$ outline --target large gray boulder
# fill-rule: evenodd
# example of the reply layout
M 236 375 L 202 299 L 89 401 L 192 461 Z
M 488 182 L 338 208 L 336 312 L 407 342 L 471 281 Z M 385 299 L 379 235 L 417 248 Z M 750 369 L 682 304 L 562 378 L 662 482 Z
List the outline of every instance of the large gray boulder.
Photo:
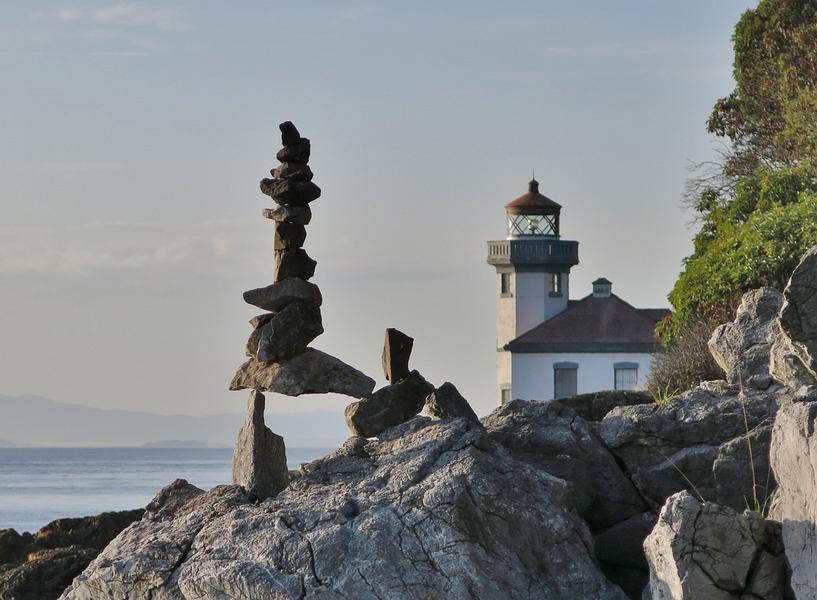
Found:
M 742 391 L 723 382 L 708 382 L 664 404 L 639 405 L 615 408 L 599 423 L 598 432 L 607 446 L 631 474 L 632 480 L 644 496 L 657 508 L 671 495 L 684 489 L 739 511 L 752 506 L 756 497 L 761 505 L 771 493 L 775 480 L 770 476 L 767 458 L 769 439 L 768 430 L 779 407 L 794 398 L 791 389 L 775 384 L 764 391 L 749 388 Z M 752 444 L 751 459 L 748 444 Z
M 790 341 L 792 353 L 800 360 L 812 378 L 817 377 L 817 246 L 813 246 L 804 256 L 793 272 L 784 293 L 785 301 L 780 316 L 780 326 L 783 332 Z
M 783 539 L 787 559 L 791 569 L 791 584 L 797 600 L 817 600 L 817 476 L 817 436 L 815 432 L 817 425 L 817 401 L 790 404 L 781 409 L 774 423 L 771 447 L 771 462 L 779 485 L 774 508 L 775 516 L 782 520 Z
M 346 423 L 353 435 L 364 437 L 373 437 L 378 435 L 386 429 L 402 423 L 417 415 L 423 408 L 426 397 L 434 391 L 434 386 L 425 380 L 417 370 L 411 372 L 409 376 L 395 383 L 379 389 L 366 398 L 348 405 L 345 410 Z
M 511 458 L 487 440 L 483 430 L 463 419 L 433 420 L 419 417 L 384 433 L 379 440 L 350 439 L 338 452 L 302 468 L 303 474 L 279 495 L 255 506 L 239 487 L 223 486 L 198 496 L 159 522 L 149 516 L 122 533 L 65 592 L 63 600 L 98 598 L 121 600 L 148 597 L 165 600 L 228 598 L 235 600 L 278 599 L 327 600 L 337 598 L 407 600 L 441 598 L 452 600 L 480 599 L 571 600 L 580 599 L 625 600 L 623 593 L 604 578 L 591 555 L 592 542 L 585 524 L 571 511 L 565 482 Z
M 724 324 L 715 329 L 708 343 L 710 351 L 715 360 L 724 371 L 728 383 L 749 385 L 750 379 L 768 381 L 770 352 L 774 340 L 773 331 L 783 303 L 783 296 L 779 291 L 771 288 L 761 288 L 744 294 L 733 322 Z
M 252 390 L 248 402 L 248 414 L 238 436 L 233 453 L 232 475 L 234 484 L 243 486 L 248 492 L 261 499 L 273 496 L 285 488 L 289 481 L 289 476 L 284 439 L 265 426 L 264 417 L 265 399 L 262 393 Z
M 291 396 L 311 394 L 336 393 L 361 398 L 368 396 L 374 387 L 374 380 L 338 359 L 315 349 L 309 348 L 304 352 L 292 358 L 277 362 L 263 362 L 252 358 L 239 367 L 230 385 L 229 390 L 252 389 L 275 392 Z
M 670 497 L 659 516 L 657 525 L 647 538 L 644 545 L 650 568 L 650 600 L 782 600 L 785 587 L 785 562 L 783 557 L 779 523 L 766 520 L 756 513 L 741 514 L 729 508 L 708 502 L 703 504 L 685 490 Z
M 634 390 L 603 390 L 596 392 L 583 394 L 557 399 L 558 402 L 573 409 L 580 417 L 589 422 L 599 422 L 613 409 L 620 406 L 628 406 L 646 404 L 652 404 L 656 401 L 649 392 Z

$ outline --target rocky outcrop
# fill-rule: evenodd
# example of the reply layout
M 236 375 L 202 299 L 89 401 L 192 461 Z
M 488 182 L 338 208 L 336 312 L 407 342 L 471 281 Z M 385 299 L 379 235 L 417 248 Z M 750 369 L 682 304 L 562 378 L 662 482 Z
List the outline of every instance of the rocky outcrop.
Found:
M 614 408 L 599 424 L 598 431 L 605 444 L 624 465 L 638 489 L 658 509 L 670 495 L 683 489 L 739 511 L 753 505 L 755 498 L 761 503 L 765 502 L 775 485 L 767 462 L 771 425 L 778 408 L 794 399 L 792 390 L 776 384 L 764 391 L 752 389 L 741 390 L 724 382 L 708 382 L 664 404 L 640 405 Z
M 434 386 L 426 381 L 418 371 L 412 371 L 409 376 L 395 383 L 379 389 L 366 398 L 348 405 L 345 410 L 346 423 L 353 435 L 365 437 L 375 437 L 388 428 L 403 423 L 418 414 L 423 408 L 426 397 L 434 391 Z
M 256 506 L 239 486 L 221 486 L 165 511 L 158 505 L 114 540 L 62 597 L 66 599 L 187 598 L 278 599 L 385 598 L 396 600 L 427 598 L 575 599 L 622 600 L 626 597 L 601 574 L 592 556 L 592 540 L 584 522 L 569 508 L 570 495 L 565 482 L 512 457 L 493 443 L 483 429 L 463 419 L 432 420 L 420 416 L 382 433 L 377 441 L 352 437 L 338 452 L 303 467 L 301 475 L 279 494 Z
M 771 447 L 771 459 L 775 475 L 779 485 L 775 505 L 775 514 L 781 519 L 786 556 L 791 569 L 791 585 L 798 600 L 814 600 L 817 596 L 817 479 L 815 475 L 817 471 L 817 401 L 790 404 L 781 410 L 775 421 Z
M 796 354 L 813 378 L 817 375 L 817 245 L 808 252 L 804 256 L 793 272 L 784 293 L 785 301 L 780 317 L 780 325 L 782 330 L 789 339 Z
M 684 491 L 671 496 L 661 511 L 657 524 L 644 543 L 650 567 L 650 600 L 780 600 L 784 597 L 785 583 L 785 562 L 780 536 L 780 524 L 764 519 L 756 513 L 741 514 L 729 508 L 708 502 L 702 504 L 688 492 Z
M 558 399 L 557 401 L 575 411 L 580 417 L 589 422 L 599 422 L 613 409 L 620 406 L 626 406 L 654 404 L 655 400 L 648 392 L 633 390 L 605 390 L 597 392 L 589 393 Z
M 59 519 L 50 523 L 33 534 L 27 533 L 19 534 L 12 529 L 0 530 L 0 598 L 12 600 L 46 600 L 58 597 L 76 576 L 80 574 L 108 543 L 126 527 L 141 517 L 144 511 L 138 508 L 132 511 L 110 512 L 91 517 Z
M 265 397 L 259 392 L 253 389 L 248 402 L 248 414 L 244 424 L 240 431 L 234 450 L 232 471 L 233 483 L 243 486 L 251 494 L 260 499 L 275 495 L 285 488 L 289 480 L 284 440 L 281 436 L 274 434 L 264 423 Z
M 765 388 L 772 382 L 769 373 L 769 361 L 772 344 L 774 340 L 773 331 L 783 303 L 783 296 L 779 291 L 771 288 L 763 288 L 744 293 L 733 322 L 721 325 L 713 333 L 708 343 L 711 354 L 726 374 L 726 380 L 732 384 L 745 384 L 765 382 Z

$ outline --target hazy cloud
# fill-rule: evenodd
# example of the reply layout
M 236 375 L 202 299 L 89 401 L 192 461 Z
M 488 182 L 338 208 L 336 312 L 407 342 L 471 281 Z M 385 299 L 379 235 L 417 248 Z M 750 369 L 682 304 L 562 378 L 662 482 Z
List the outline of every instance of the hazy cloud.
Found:
M 182 12 L 177 9 L 169 8 L 155 8 L 132 3 L 120 3 L 93 9 L 62 8 L 57 15 L 62 22 L 91 22 L 99 24 L 143 26 L 154 27 L 163 31 L 186 31 L 192 28 Z

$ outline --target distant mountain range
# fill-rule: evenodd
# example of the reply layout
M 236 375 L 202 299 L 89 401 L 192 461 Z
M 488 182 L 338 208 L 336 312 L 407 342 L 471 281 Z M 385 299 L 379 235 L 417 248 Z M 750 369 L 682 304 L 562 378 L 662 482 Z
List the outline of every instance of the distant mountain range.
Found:
M 242 412 L 203 416 L 181 415 L 161 415 L 155 413 L 94 408 L 64 403 L 33 395 L 15 396 L 0 396 L 0 445 L 19 446 L 138 446 L 143 444 L 200 445 L 232 446 L 244 418 Z M 303 412 L 299 413 L 266 414 L 267 425 L 275 432 L 284 436 L 287 446 L 314 447 L 336 447 L 349 436 L 342 413 L 324 412 Z

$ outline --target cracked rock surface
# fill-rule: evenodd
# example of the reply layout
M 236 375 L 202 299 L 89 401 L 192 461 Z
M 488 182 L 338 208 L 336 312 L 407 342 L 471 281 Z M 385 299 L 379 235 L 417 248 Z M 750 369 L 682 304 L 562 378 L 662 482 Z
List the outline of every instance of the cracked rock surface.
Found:
M 177 482 L 178 491 L 165 494 L 164 506 L 182 492 L 189 498 L 164 512 L 157 501 L 142 521 L 123 531 L 62 596 L 64 600 L 86 598 L 187 600 L 204 598 L 259 599 L 514 599 L 571 600 L 584 598 L 625 600 L 623 592 L 604 578 L 592 556 L 592 540 L 584 522 L 568 507 L 568 489 L 565 482 L 515 459 L 489 439 L 482 428 L 464 419 L 433 420 L 418 417 L 382 433 L 378 441 L 352 437 L 337 452 L 303 467 L 301 475 L 276 497 L 254 505 L 239 486 L 222 486 L 205 493 Z
M 688 492 L 684 491 L 672 496 L 662 509 L 656 526 L 646 540 L 644 545 L 650 568 L 650 596 L 652 600 L 777 600 L 784 598 L 785 570 L 779 524 L 764 519 L 757 513 L 740 514 L 730 508 L 711 503 L 701 503 Z

